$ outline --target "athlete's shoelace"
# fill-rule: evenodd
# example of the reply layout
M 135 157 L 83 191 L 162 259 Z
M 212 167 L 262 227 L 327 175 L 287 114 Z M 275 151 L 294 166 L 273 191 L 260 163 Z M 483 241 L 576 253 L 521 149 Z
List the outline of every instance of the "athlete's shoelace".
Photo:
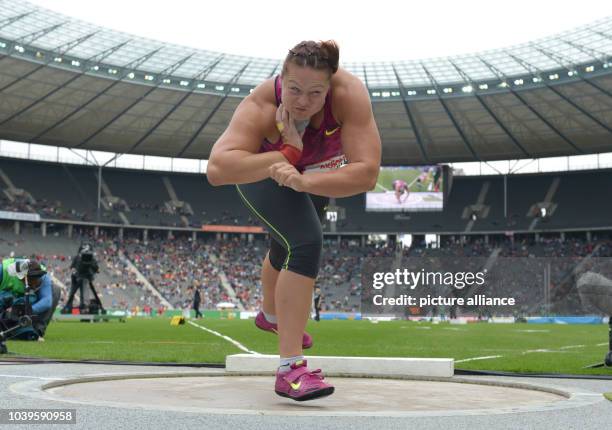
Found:
M 292 381 L 287 378 L 283 378 L 286 382 L 291 383 L 301 379 L 305 376 L 312 377 L 316 378 L 320 380 L 324 380 L 324 376 L 321 369 L 312 370 L 306 369 L 304 372 L 299 375 Z
M 324 379 L 324 377 L 321 369 L 317 369 L 315 370 L 310 370 L 304 375 L 312 376 L 316 377 L 322 380 Z

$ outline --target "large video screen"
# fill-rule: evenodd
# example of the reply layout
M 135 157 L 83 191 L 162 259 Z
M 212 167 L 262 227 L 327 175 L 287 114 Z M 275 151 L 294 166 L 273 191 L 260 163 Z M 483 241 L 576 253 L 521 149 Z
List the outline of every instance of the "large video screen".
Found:
M 406 212 L 429 211 L 443 211 L 444 199 L 445 166 L 439 165 L 430 165 L 428 166 L 413 166 L 381 167 L 376 186 L 372 191 L 366 193 L 366 211 L 391 211 Z

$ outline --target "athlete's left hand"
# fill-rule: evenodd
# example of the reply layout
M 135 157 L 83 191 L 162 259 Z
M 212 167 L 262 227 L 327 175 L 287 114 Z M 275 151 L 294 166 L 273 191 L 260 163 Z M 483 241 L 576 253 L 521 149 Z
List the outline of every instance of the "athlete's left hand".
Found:
M 305 185 L 304 175 L 300 174 L 294 166 L 287 162 L 279 162 L 272 165 L 269 169 L 270 177 L 280 185 L 278 186 L 286 186 L 298 192 L 304 192 L 306 184 Z

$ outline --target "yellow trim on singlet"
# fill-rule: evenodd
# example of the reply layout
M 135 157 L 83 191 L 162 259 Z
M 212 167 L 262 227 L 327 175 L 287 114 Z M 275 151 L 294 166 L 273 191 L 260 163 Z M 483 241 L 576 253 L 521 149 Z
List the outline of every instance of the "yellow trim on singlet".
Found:
M 263 220 L 276 234 L 280 236 L 285 243 L 288 253 L 284 263 L 283 264 L 282 268 L 286 270 L 288 269 L 288 264 L 291 254 L 291 249 L 289 243 L 285 237 L 269 222 L 253 207 L 244 195 L 240 189 L 238 185 L 235 185 L 238 192 L 243 200 L 253 212 Z

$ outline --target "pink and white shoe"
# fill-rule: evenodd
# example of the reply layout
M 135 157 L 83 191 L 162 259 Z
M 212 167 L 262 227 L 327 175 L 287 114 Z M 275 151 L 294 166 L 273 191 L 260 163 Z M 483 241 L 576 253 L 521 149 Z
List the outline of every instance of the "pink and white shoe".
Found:
M 262 310 L 257 315 L 255 319 L 255 325 L 260 329 L 266 331 L 272 332 L 278 334 L 278 328 L 276 323 L 271 323 L 267 321 Z M 305 332 L 304 331 L 302 342 L 302 348 L 307 349 L 311 348 L 313 344 L 312 336 Z
M 335 388 L 331 385 L 324 382 L 324 377 L 319 368 L 313 371 L 307 368 L 307 360 L 301 360 L 291 364 L 290 370 L 283 372 L 277 371 L 276 376 L 275 391 L 277 395 L 299 401 L 304 401 L 311 400 L 328 396 L 334 392 Z

